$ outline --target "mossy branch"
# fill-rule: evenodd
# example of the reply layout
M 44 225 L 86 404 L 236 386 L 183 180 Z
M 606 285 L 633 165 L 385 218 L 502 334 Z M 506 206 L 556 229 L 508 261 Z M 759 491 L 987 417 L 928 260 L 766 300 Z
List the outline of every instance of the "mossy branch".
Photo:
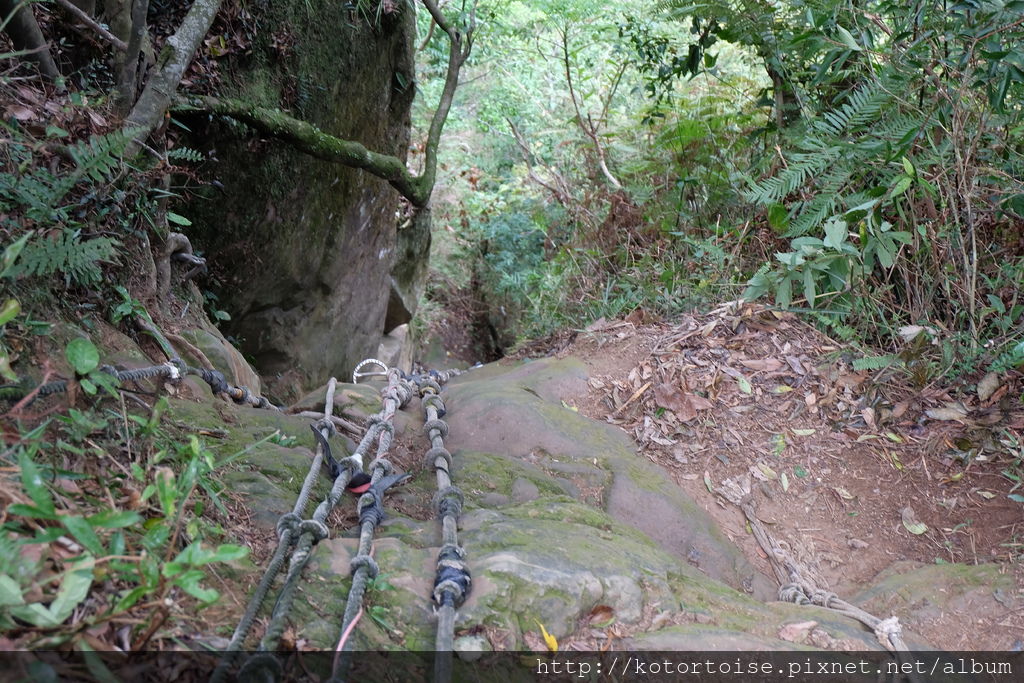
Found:
M 172 108 L 178 112 L 205 112 L 228 117 L 248 125 L 261 133 L 281 140 L 288 143 L 297 149 L 316 158 L 364 170 L 387 181 L 414 205 L 421 206 L 428 200 L 432 186 L 425 186 L 423 177 L 412 176 L 403 161 L 394 156 L 372 152 L 360 143 L 335 137 L 326 133 L 309 123 L 296 118 L 280 110 L 253 106 L 243 101 L 210 97 L 191 97 L 180 101 Z
M 428 131 L 423 171 L 421 175 L 413 175 L 399 157 L 372 152 L 360 143 L 335 137 L 306 122 L 278 109 L 258 107 L 243 101 L 204 96 L 182 98 L 171 108 L 178 112 L 205 112 L 228 117 L 248 125 L 263 134 L 286 142 L 299 150 L 316 158 L 364 170 L 388 182 L 416 207 L 425 207 L 429 200 L 436 180 L 437 154 L 441 133 L 451 107 L 461 68 L 470 54 L 475 23 L 475 5 L 470 13 L 468 27 L 464 34 L 446 19 L 433 0 L 421 0 L 436 23 L 448 36 L 450 45 L 448 65 L 444 87 Z

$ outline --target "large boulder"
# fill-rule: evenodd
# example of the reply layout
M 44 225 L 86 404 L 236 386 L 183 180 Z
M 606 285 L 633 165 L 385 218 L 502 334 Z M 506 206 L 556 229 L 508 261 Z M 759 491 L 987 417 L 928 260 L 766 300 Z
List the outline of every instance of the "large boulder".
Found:
M 328 375 L 348 376 L 356 362 L 374 353 L 384 328 L 396 250 L 396 215 L 400 195 L 385 182 L 365 172 L 309 157 L 281 142 L 252 139 L 242 126 L 212 121 L 215 131 L 202 130 L 203 122 L 193 123 L 203 140 L 220 140 L 203 170 L 223 188 L 207 187 L 209 201 L 193 201 L 188 208 L 194 223 L 193 242 L 222 277 L 217 293 L 233 319 L 224 327 L 263 376 L 272 395 L 286 401 Z M 413 6 L 396 2 L 377 15 L 354 5 L 324 0 L 286 0 L 251 6 L 252 20 L 267 28 L 255 37 L 249 55 L 223 58 L 223 94 L 263 107 L 284 109 L 338 137 L 358 141 L 373 151 L 406 158 L 415 75 L 413 57 L 415 26 Z
M 701 508 L 671 483 L 666 473 L 636 453 L 631 441 L 617 428 L 585 418 L 564 404 L 582 391 L 587 377 L 583 363 L 570 359 L 483 366 L 455 379 L 444 392 L 450 434 L 445 442 L 454 455 L 453 478 L 467 498 L 459 534 L 473 578 L 472 592 L 456 616 L 459 649 L 519 650 L 542 647 L 539 624 L 566 646 L 597 650 L 611 639 L 616 650 L 750 650 L 823 649 L 848 652 L 881 648 L 873 633 L 857 622 L 826 609 L 775 602 L 775 585 L 753 568 Z M 418 401 L 396 415 L 396 439 L 390 457 L 399 469 L 414 472 L 412 480 L 389 493 L 385 503 L 389 516 L 377 530 L 373 553 L 383 575 L 369 587 L 365 604 L 368 613 L 354 634 L 356 649 L 433 650 L 436 622 L 430 597 L 441 536 L 432 501 L 435 489 L 434 473 L 418 469 L 426 444 Z M 991 566 L 895 566 L 857 596 L 843 596 L 886 617 L 896 613 L 907 625 L 922 625 L 949 606 L 988 605 L 991 599 L 1009 599 L 1013 583 Z M 274 514 L 286 511 L 311 457 L 308 424 L 293 417 L 227 406 L 237 426 L 220 448 L 232 452 L 274 427 L 298 438 L 288 446 L 267 444 L 242 458 L 230 478 L 232 488 L 248 497 L 259 512 L 254 518 L 272 539 Z M 313 648 L 333 649 L 350 583 L 350 561 L 358 545 L 353 499 L 346 499 L 333 518 L 332 536 L 316 547 L 291 616 L 295 638 Z M 338 384 L 334 411 L 357 420 L 374 412 L 379 403 L 380 382 L 357 386 Z M 194 425 L 204 424 L 205 403 L 174 402 L 174 412 Z M 297 408 L 322 411 L 323 389 L 306 396 Z M 904 634 L 913 647 L 928 647 L 914 632 Z M 313 500 L 324 494 L 327 483 L 320 481 Z M 927 597 L 937 585 L 943 595 Z

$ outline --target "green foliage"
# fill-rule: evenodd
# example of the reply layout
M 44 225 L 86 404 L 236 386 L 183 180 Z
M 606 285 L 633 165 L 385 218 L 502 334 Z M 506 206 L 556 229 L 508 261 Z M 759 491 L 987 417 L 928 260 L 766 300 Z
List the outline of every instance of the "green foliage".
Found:
M 96 408 L 70 409 L 67 414 L 22 434 L 7 454 L 16 460 L 23 498 L 31 502 L 10 505 L 0 532 L 0 628 L 9 629 L 26 624 L 50 630 L 50 645 L 77 638 L 82 629 L 131 615 L 129 622 L 145 625 L 166 600 L 192 596 L 202 607 L 219 599 L 219 593 L 205 584 L 211 567 L 244 559 L 248 549 L 211 540 L 224 533 L 212 521 L 206 505 L 211 501 L 220 515 L 227 514 L 219 497 L 223 489 L 215 472 L 247 451 L 218 460 L 196 436 L 182 443 L 162 432 L 160 423 L 168 402 L 162 397 L 148 415 L 128 415 Z M 47 570 L 47 563 L 32 560 L 31 546 L 48 546 L 63 537 L 62 546 L 73 554 L 60 556 L 57 576 Z M 136 449 L 136 460 L 111 471 L 89 467 L 89 460 L 121 458 L 120 450 L 126 442 Z M 45 445 L 55 443 L 62 455 L 54 459 Z M 134 501 L 129 509 L 121 501 Z M 83 368 L 93 364 L 87 357 Z M 95 490 L 107 492 L 97 498 Z
M 206 161 L 206 156 L 203 152 L 187 147 L 182 146 L 173 148 L 167 152 L 167 159 L 175 161 L 185 161 L 195 163 Z
M 118 242 L 110 237 L 99 237 L 83 240 L 79 232 L 64 228 L 54 239 L 40 235 L 27 244 L 22 253 L 22 257 L 12 271 L 15 276 L 42 277 L 60 273 L 71 283 L 86 285 L 94 285 L 102 279 L 102 273 L 98 264 L 113 260 Z
M 76 338 L 69 342 L 65 349 L 65 355 L 75 372 L 80 375 L 85 375 L 96 369 L 99 364 L 99 352 L 93 343 L 89 340 L 85 338 Z

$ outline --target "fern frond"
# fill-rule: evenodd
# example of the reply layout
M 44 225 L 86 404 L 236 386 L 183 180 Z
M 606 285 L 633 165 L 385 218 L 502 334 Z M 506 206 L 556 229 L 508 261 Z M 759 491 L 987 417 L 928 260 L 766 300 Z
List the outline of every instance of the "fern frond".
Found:
M 14 267 L 12 273 L 19 276 L 46 276 L 58 273 L 64 274 L 70 281 L 84 285 L 94 285 L 101 280 L 102 274 L 99 266 L 101 262 L 113 260 L 115 249 L 119 244 L 116 240 L 105 236 L 83 241 L 77 232 L 65 229 L 54 240 L 41 235 L 26 245 L 19 260 Z
M 187 147 L 179 147 L 168 151 L 167 155 L 168 159 L 186 161 L 196 163 L 205 161 L 206 157 L 203 152 Z
M 89 140 L 77 143 L 68 149 L 77 166 L 76 170 L 72 175 L 74 182 L 86 177 L 96 182 L 102 182 L 112 175 L 119 165 L 121 158 L 135 134 L 134 129 L 116 131 L 98 136 L 91 136 Z

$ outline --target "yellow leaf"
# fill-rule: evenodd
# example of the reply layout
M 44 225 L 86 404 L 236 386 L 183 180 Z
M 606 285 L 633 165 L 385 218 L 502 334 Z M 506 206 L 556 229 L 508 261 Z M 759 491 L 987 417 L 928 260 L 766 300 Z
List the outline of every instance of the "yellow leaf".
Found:
M 545 627 L 538 620 L 534 620 L 540 628 L 545 643 L 551 652 L 558 652 L 558 643 L 556 638 L 548 633 Z

